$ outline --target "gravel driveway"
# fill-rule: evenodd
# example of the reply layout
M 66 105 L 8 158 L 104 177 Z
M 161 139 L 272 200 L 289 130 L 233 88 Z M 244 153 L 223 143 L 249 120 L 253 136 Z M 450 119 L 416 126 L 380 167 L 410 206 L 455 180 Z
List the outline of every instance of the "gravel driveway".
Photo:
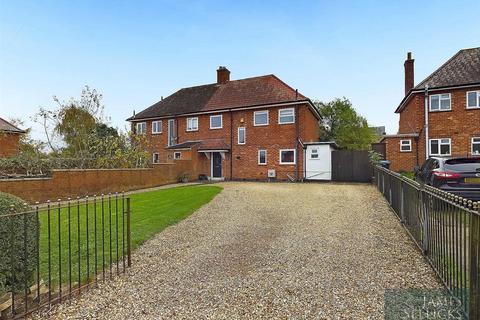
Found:
M 373 319 L 382 318 L 384 290 L 390 288 L 430 288 L 440 286 L 433 273 L 388 207 L 386 203 L 373 186 L 357 184 L 303 184 L 223 183 L 224 191 L 187 219 L 165 230 L 139 248 L 133 256 L 133 265 L 127 274 L 90 291 L 71 303 L 58 306 L 49 314 L 56 318 L 142 319 L 176 318 L 180 319 L 299 318 L 338 319 L 342 318 Z

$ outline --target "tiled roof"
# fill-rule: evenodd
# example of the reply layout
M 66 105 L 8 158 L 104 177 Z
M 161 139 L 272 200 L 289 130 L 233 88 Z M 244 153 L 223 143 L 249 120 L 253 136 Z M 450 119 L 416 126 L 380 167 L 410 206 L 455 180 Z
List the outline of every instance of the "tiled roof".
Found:
M 24 133 L 25 131 L 20 129 L 2 118 L 0 118 L 0 131 L 15 133 Z
M 230 146 L 222 139 L 204 139 L 206 140 L 202 140 L 198 148 L 199 151 L 204 150 L 230 150 Z
M 184 114 L 228 109 L 261 105 L 299 101 L 305 101 L 309 99 L 297 92 L 274 75 L 267 75 L 263 76 L 230 81 L 224 84 L 210 84 L 180 89 L 180 90 L 126 120 L 132 121 L 149 118 L 179 115 Z
M 427 84 L 429 88 L 434 88 L 452 86 L 456 86 L 480 83 L 480 47 L 476 48 L 466 49 L 461 50 L 414 88 L 413 90 L 420 89 L 424 89 Z
M 171 150 L 180 149 L 191 148 L 193 146 L 200 143 L 202 141 L 188 141 L 174 145 L 171 146 L 166 149 L 173 149 Z

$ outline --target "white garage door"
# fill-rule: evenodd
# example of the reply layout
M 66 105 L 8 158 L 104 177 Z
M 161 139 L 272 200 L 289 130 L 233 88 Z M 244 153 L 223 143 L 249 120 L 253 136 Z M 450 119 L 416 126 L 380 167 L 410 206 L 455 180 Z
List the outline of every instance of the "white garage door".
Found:
M 308 180 L 331 180 L 331 146 L 326 144 L 324 145 L 308 145 L 305 151 L 306 160 L 305 161 L 306 166 L 305 171 L 305 178 Z

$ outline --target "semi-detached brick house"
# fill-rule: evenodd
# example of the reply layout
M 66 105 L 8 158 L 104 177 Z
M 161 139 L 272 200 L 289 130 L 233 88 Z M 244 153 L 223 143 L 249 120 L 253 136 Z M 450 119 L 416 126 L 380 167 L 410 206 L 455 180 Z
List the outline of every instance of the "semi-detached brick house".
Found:
M 25 133 L 25 131 L 20 129 L 4 119 L 0 118 L 0 157 L 11 157 L 17 155 L 19 151 L 19 144 L 21 135 Z
M 310 100 L 286 84 L 274 75 L 268 75 L 231 81 L 229 69 L 219 66 L 216 83 L 181 89 L 128 119 L 131 123 L 136 134 L 146 134 L 150 142 L 153 163 L 172 162 L 191 159 L 196 171 L 211 179 L 267 179 L 267 170 L 275 170 L 275 178 L 280 180 L 293 179 L 301 179 L 304 175 L 304 148 L 307 143 L 319 140 L 319 115 Z
M 480 155 L 480 48 L 474 48 L 461 50 L 414 88 L 414 61 L 409 53 L 405 62 L 405 96 L 395 112 L 400 114 L 398 134 L 385 136 L 382 140 L 385 145 L 386 157 L 391 163 L 391 169 L 398 171 L 412 171 L 415 166 L 422 164 L 424 160 L 430 156 L 465 156 Z

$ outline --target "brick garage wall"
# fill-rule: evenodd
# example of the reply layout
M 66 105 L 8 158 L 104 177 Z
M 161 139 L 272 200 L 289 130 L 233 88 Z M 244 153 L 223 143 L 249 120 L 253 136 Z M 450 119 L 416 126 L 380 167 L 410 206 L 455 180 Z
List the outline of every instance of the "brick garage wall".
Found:
M 18 153 L 19 149 L 19 141 L 20 135 L 18 134 L 6 133 L 0 132 L 0 157 L 10 157 L 14 156 Z
M 417 164 L 416 153 L 417 143 L 414 137 L 409 137 L 409 138 L 403 137 L 390 137 L 383 140 L 386 146 L 386 159 L 391 162 L 390 169 L 394 171 L 412 171 Z M 412 146 L 412 152 L 400 152 L 400 140 L 411 140 Z M 423 161 L 422 158 L 419 159 L 420 165 Z
M 50 178 L 10 179 L 0 180 L 0 191 L 15 195 L 30 202 L 63 199 L 69 197 L 73 197 L 113 192 L 127 191 L 152 187 L 177 182 L 177 178 L 180 174 L 185 172 L 189 174 L 191 180 L 195 180 L 198 175 L 196 171 L 196 167 L 192 165 L 192 161 L 185 160 L 181 160 L 173 164 L 156 164 L 153 168 L 145 169 L 97 169 L 55 170 Z

